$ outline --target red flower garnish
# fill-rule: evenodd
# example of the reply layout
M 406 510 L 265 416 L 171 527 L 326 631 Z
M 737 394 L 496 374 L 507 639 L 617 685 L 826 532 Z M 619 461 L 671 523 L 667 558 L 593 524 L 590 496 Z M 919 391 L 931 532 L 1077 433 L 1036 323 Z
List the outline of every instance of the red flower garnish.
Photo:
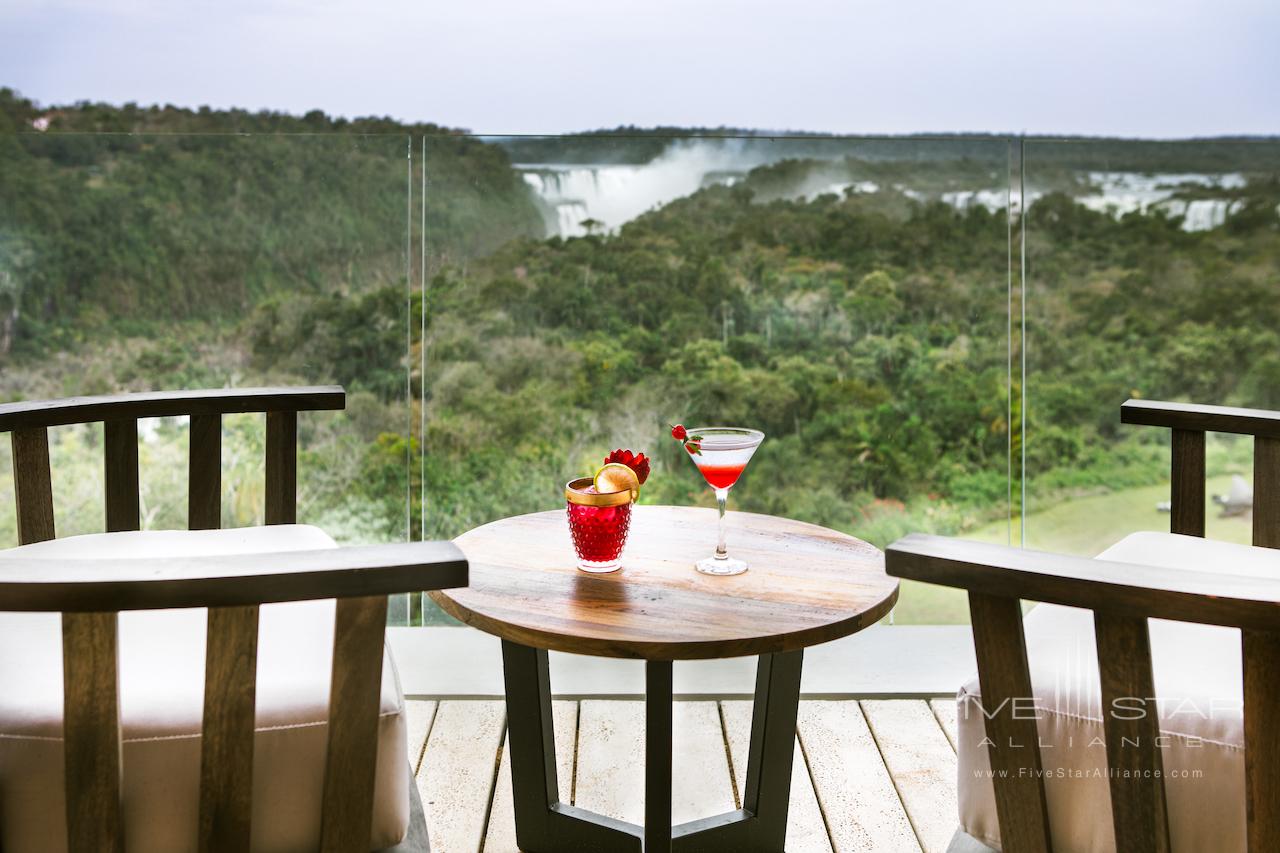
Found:
M 687 437 L 687 432 L 684 426 L 680 424 L 676 424 L 671 427 L 671 435 L 674 439 L 683 441 Z
M 636 475 L 640 484 L 644 484 L 650 474 L 650 463 L 647 457 L 642 453 L 636 453 L 627 449 L 616 449 L 604 459 L 604 463 L 620 463 L 629 467 Z

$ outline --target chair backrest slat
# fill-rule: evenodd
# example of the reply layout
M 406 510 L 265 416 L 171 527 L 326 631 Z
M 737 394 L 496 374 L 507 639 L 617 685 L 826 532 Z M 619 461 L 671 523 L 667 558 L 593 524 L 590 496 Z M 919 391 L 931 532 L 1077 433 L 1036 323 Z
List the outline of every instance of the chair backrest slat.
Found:
M 1037 711 L 1029 704 L 1032 691 L 1023 630 L 1021 604 L 1018 599 L 971 592 L 969 599 L 982 700 L 982 707 L 1003 849 L 1031 853 L 1048 853 L 1052 851 L 1036 720 Z
M 121 787 L 120 726 L 118 684 L 118 613 L 63 613 L 62 618 L 64 704 L 64 734 L 68 851 L 123 852 L 123 827 L 120 796 Z
M 1280 439 L 1258 435 L 1254 441 L 1254 473 L 1252 519 L 1252 544 L 1262 547 L 1280 548 Z
M 216 853 L 227 850 L 248 850 L 250 845 L 259 606 L 235 606 L 210 608 L 208 614 L 201 763 L 199 827 L 199 850 L 203 853 Z
M 1275 716 L 1280 707 L 1280 634 L 1260 631 L 1242 631 L 1242 650 L 1244 694 L 1244 722 L 1247 806 L 1247 826 L 1249 850 L 1254 852 L 1280 849 L 1280 727 L 1275 725 Z M 1254 438 L 1254 464 L 1252 542 L 1259 547 L 1280 548 L 1280 438 L 1259 435 Z
M 291 524 L 296 522 L 296 469 L 297 415 L 296 411 L 269 411 L 266 415 L 266 497 L 265 520 L 267 524 Z
M 1280 850 L 1280 726 L 1276 726 L 1276 715 L 1280 707 L 1280 633 L 1244 630 L 1242 638 L 1247 835 L 1249 853 Z
M 122 419 L 104 421 L 104 466 L 106 531 L 111 532 L 140 530 L 140 508 L 137 419 Z
M 1205 432 L 1201 431 L 1175 428 L 1172 432 L 1171 498 L 1171 515 L 1170 530 L 1174 533 L 1203 537 L 1205 533 Z
M 222 418 L 220 413 L 194 414 L 190 417 L 189 446 L 189 529 L 220 529 L 221 517 L 221 434 Z
M 326 763 L 323 793 L 321 843 L 321 853 L 340 853 L 368 849 L 371 833 L 387 601 L 386 595 L 343 599 L 337 601 Z
M 19 543 L 23 545 L 54 539 L 55 535 L 47 427 L 12 430 L 11 437 Z
M 1154 701 L 1148 701 L 1156 696 L 1152 671 L 1148 624 L 1146 617 L 1119 616 L 1095 611 L 1094 616 L 1104 726 L 1116 849 L 1136 853 L 1168 853 L 1170 848 L 1163 774 L 1158 710 Z

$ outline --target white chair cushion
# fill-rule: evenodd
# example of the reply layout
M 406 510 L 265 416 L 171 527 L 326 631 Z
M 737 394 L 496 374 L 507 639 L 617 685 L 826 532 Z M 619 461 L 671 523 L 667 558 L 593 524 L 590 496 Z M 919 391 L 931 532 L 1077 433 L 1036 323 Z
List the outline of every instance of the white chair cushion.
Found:
M 1160 704 L 1161 731 L 1170 738 L 1162 754 L 1173 853 L 1246 850 L 1240 632 L 1235 629 L 1150 619 L 1153 673 Z M 1115 851 L 1092 612 L 1042 603 L 1026 615 L 1025 628 L 1033 689 L 1041 715 L 1038 721 L 1052 839 L 1056 853 L 1109 853 Z M 1098 559 L 1233 574 L 1280 578 L 1280 551 L 1164 533 L 1134 533 L 1099 555 Z M 958 692 L 959 810 L 963 830 L 999 849 L 999 832 L 984 731 L 977 675 Z
M 122 612 L 119 621 L 124 823 L 128 853 L 172 853 L 197 850 L 201 728 L 207 613 L 205 609 Z M 252 824 L 253 850 L 259 853 L 287 853 L 318 850 L 335 605 L 333 600 L 263 605 L 260 611 Z M 16 852 L 66 850 L 62 725 L 63 705 L 60 616 L 56 614 L 0 613 L 0 849 Z M 71 537 L 0 551 L 0 560 L 17 556 L 50 559 L 156 557 L 275 552 L 338 547 L 323 531 L 303 524 L 226 530 L 122 532 Z M 399 843 L 408 828 L 409 800 L 403 697 L 389 652 L 383 664 L 372 850 Z

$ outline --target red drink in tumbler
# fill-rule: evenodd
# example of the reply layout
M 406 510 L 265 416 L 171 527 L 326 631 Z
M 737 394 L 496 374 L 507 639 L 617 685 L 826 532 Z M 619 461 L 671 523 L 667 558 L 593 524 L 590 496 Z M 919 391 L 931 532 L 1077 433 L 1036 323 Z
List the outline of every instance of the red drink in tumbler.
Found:
M 599 573 L 616 571 L 620 566 L 619 558 L 625 545 L 630 523 L 633 497 L 629 491 L 600 493 L 595 489 L 591 478 L 581 478 L 567 484 L 565 490 L 569 528 L 578 558 L 578 567 L 584 571 Z

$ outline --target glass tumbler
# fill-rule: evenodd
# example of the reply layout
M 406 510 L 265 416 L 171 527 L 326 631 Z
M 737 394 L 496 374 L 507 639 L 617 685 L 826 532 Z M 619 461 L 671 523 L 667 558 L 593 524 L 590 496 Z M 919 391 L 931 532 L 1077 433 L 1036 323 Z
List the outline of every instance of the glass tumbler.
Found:
M 570 482 L 565 486 L 566 507 L 569 529 L 578 558 L 578 568 L 586 572 L 605 573 L 620 569 L 619 559 L 626 542 L 632 512 L 632 496 L 630 491 L 603 493 L 596 492 L 591 478 L 581 478 Z

